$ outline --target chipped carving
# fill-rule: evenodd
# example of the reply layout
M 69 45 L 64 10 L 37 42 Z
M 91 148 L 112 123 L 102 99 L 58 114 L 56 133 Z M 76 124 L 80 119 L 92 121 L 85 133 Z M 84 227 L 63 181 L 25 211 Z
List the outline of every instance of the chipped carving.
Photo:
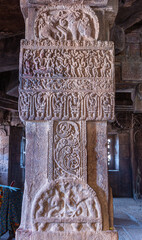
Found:
M 58 40 L 97 40 L 99 32 L 99 26 L 98 19 L 95 13 L 89 7 L 81 5 L 65 6 L 60 6 L 54 5 L 50 7 L 44 7 L 39 9 L 36 20 L 35 21 L 35 35 L 37 39 L 41 39 Z
M 60 179 L 62 180 L 52 182 L 43 187 L 36 197 L 33 204 L 32 213 L 32 218 L 33 230 L 44 232 L 49 231 L 57 231 L 66 232 L 70 231 L 79 232 L 90 230 L 91 231 L 98 231 L 102 230 L 101 211 L 100 205 L 96 195 L 94 191 L 87 185 L 78 180 L 68 179 Z

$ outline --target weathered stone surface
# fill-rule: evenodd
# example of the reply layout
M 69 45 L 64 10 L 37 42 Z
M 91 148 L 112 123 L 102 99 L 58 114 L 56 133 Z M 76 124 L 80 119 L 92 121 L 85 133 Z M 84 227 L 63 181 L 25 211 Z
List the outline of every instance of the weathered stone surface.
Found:
M 33 231 L 49 232 L 57 232 L 55 231 L 64 232 L 74 232 L 97 231 L 101 231 L 102 229 L 101 208 L 98 200 L 94 191 L 87 185 L 82 183 L 82 181 L 76 180 L 72 178 L 70 179 L 63 178 L 58 180 L 48 183 L 44 186 L 42 188 L 35 197 L 32 208 L 32 227 Z
M 117 233 L 103 230 L 109 230 L 107 160 L 106 133 L 107 120 L 114 120 L 114 70 L 113 43 L 106 41 L 97 41 L 99 36 L 99 22 L 98 17 L 94 11 L 89 7 L 79 3 L 63 5 L 61 1 L 42 7 L 36 2 L 29 10 L 29 16 L 27 20 L 28 26 L 31 30 L 27 33 L 28 39 L 21 42 L 20 67 L 19 110 L 21 119 L 26 122 L 26 137 L 27 141 L 26 154 L 26 175 L 21 226 L 17 233 L 16 240 L 41 239 L 78 239 L 83 240 L 90 239 L 117 239 Z M 87 175 L 87 162 L 94 167 L 94 163 L 91 163 L 92 157 L 86 151 L 87 140 L 87 122 L 91 120 L 99 120 L 95 126 L 96 141 L 95 148 L 95 161 L 96 169 L 93 177 L 94 183 Z
M 96 192 L 101 204 L 102 209 L 103 229 L 103 230 L 107 230 L 109 227 L 108 205 L 108 183 L 107 168 L 108 168 L 106 159 L 107 153 L 107 124 L 108 123 L 99 121 L 93 122 L 95 121 L 90 121 L 88 122 L 87 123 L 87 160 L 88 158 L 87 165 L 87 177 L 88 183 Z
M 135 100 L 134 103 L 134 111 L 136 112 L 140 112 L 138 113 L 142 112 L 142 84 L 138 84 L 136 90 Z
M 2 127 L 1 125 L 0 130 L 0 184 L 7 185 L 8 183 L 8 167 L 9 151 L 9 137 L 3 125 Z
M 62 233 L 57 232 L 51 233 L 52 232 L 46 233 L 39 233 L 37 232 L 33 233 L 30 231 L 28 232 L 20 228 L 20 229 L 17 230 L 16 235 L 17 237 L 18 235 L 18 240 L 33 240 L 40 239 L 44 240 L 48 239 L 51 240 L 55 239 L 60 240 L 64 240 L 68 239 L 69 240 L 102 240 L 117 240 L 118 238 L 118 236 L 117 231 L 106 231 L 90 232 L 84 232 L 76 234 L 76 233 Z
M 136 65 L 134 61 L 126 61 L 128 62 L 123 62 L 122 65 L 122 80 L 131 81 L 141 81 L 142 79 L 142 62 L 136 62 Z
M 94 42 L 80 42 L 76 41 L 70 42 L 65 41 L 64 43 L 45 41 L 28 41 L 22 42 L 20 71 L 21 75 L 20 100 L 20 115 L 22 120 L 48 120 L 52 119 L 73 120 L 113 120 L 114 116 L 114 72 L 113 45 L 112 43 L 104 42 L 92 43 Z
M 106 6 L 108 2 L 108 0 L 82 0 L 84 1 L 80 0 L 70 0 L 72 1 L 66 0 L 27 0 L 30 2 L 28 3 L 35 4 L 49 4 L 53 3 L 60 4 L 70 4 L 79 3 L 77 4 L 81 3 L 92 6 Z

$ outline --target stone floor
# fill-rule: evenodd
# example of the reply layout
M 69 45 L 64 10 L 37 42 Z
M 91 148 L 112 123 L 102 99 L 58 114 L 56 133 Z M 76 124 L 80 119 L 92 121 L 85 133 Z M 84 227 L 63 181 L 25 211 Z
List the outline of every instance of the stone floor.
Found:
M 134 200 L 130 198 L 118 198 L 114 199 L 114 224 L 116 228 L 118 231 L 119 236 L 119 240 L 142 240 L 142 199 L 140 200 Z
M 134 200 L 130 198 L 115 198 L 114 201 L 114 222 L 115 226 L 118 231 L 119 235 L 119 240 L 142 240 L 142 200 Z M 7 240 L 9 235 L 8 233 L 7 233 L 0 238 L 0 240 Z M 14 239 L 15 238 L 11 239 L 14 240 Z

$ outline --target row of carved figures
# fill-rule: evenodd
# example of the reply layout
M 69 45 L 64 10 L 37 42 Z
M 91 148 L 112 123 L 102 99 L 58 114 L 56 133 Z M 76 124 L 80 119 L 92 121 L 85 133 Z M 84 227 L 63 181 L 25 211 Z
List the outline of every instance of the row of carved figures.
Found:
M 40 76 L 53 77 L 57 76 L 68 77 L 104 77 L 108 78 L 112 77 L 112 59 L 111 52 L 107 51 L 99 50 L 95 51 L 89 50 L 80 51 L 74 50 L 61 50 L 61 51 L 56 49 L 52 50 L 46 50 L 40 49 L 42 50 L 25 50 L 23 57 L 23 75 L 32 75 L 37 77 Z

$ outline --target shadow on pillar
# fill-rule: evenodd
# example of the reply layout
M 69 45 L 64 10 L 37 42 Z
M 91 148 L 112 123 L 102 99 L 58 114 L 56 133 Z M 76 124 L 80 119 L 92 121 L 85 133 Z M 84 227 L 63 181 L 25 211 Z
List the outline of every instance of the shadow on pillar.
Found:
M 108 199 L 109 195 L 108 184 L 108 179 L 107 158 L 107 147 L 106 143 L 107 139 L 107 132 L 106 127 L 107 129 L 107 123 L 105 122 L 98 122 L 88 121 L 87 124 L 87 157 L 88 155 L 87 164 L 87 181 L 88 185 L 94 189 L 101 205 L 102 213 L 103 226 L 103 230 L 109 230 L 110 227 L 113 227 L 109 225 L 109 214 Z

